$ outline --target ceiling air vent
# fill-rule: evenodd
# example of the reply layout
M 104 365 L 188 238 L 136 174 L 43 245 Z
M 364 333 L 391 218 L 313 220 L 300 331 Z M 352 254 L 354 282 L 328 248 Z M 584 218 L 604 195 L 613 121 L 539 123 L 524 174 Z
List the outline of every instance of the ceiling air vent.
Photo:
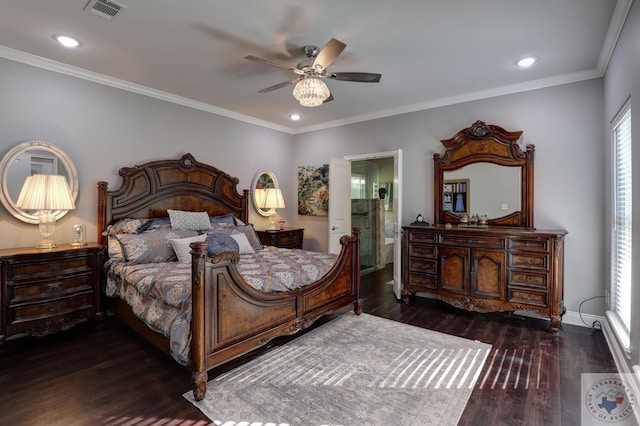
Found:
M 118 15 L 121 10 L 127 8 L 126 6 L 121 4 L 114 1 L 106 0 L 89 0 L 89 1 L 82 10 L 87 10 L 105 19 L 110 20 Z

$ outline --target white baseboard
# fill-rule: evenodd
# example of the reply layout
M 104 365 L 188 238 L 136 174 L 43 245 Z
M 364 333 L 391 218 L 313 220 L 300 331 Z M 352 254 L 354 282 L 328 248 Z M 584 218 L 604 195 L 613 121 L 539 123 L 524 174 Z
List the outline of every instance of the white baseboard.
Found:
M 581 313 L 583 314 L 573 311 L 567 311 L 562 318 L 562 324 L 567 324 L 585 327 L 589 328 L 593 328 L 593 324 L 597 321 L 600 325 L 601 329 L 605 321 L 605 317 L 596 315 Z M 527 311 L 515 311 L 516 314 L 523 316 L 538 318 L 544 318 L 539 316 L 534 313 L 531 313 Z

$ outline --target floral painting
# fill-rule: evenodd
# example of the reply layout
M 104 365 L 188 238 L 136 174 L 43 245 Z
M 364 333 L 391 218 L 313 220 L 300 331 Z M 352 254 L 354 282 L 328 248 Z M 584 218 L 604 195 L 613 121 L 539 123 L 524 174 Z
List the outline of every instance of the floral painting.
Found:
M 328 214 L 329 192 L 328 188 L 329 182 L 329 164 L 322 164 L 324 165 L 302 166 L 298 168 L 298 215 L 327 216 Z

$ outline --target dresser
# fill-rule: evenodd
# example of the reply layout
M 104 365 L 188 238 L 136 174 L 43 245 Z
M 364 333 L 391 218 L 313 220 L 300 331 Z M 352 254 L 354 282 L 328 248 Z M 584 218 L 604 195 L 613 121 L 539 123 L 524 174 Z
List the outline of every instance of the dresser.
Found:
M 408 304 L 411 296 L 417 293 L 429 293 L 458 308 L 480 312 L 523 310 L 533 312 L 551 319 L 551 331 L 557 332 L 564 312 L 563 291 L 564 231 L 527 230 L 523 228 L 489 227 L 477 228 L 455 225 L 448 228 L 443 225 L 430 226 L 406 226 L 402 228 L 403 260 L 402 266 L 403 276 L 402 298 Z
M 302 249 L 303 245 L 303 240 L 304 228 L 295 228 L 291 227 L 288 228 L 273 230 L 256 231 L 262 244 L 284 248 L 293 248 Z
M 76 248 L 63 244 L 53 249 L 41 250 L 33 248 L 0 249 L 0 352 L 7 337 L 19 334 L 26 334 L 40 336 L 66 330 L 87 319 L 95 319 L 97 327 L 101 327 L 104 316 L 100 301 L 100 287 L 104 257 L 104 247 L 97 244 L 90 244 Z

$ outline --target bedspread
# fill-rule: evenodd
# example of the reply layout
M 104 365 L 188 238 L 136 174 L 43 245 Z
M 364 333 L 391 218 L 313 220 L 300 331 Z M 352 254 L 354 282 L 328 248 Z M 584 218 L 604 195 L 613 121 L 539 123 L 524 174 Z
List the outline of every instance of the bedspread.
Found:
M 107 278 L 105 292 L 108 297 L 119 297 L 132 307 L 133 313 L 155 331 L 169 337 L 171 354 L 182 365 L 190 365 L 191 329 L 191 265 L 174 262 L 131 264 L 110 259 L 106 264 Z M 247 283 L 258 290 L 270 292 L 289 291 L 306 286 L 316 281 L 328 272 L 335 263 L 337 255 L 313 252 L 297 249 L 284 249 L 269 246 L 252 254 L 242 254 L 236 267 Z

